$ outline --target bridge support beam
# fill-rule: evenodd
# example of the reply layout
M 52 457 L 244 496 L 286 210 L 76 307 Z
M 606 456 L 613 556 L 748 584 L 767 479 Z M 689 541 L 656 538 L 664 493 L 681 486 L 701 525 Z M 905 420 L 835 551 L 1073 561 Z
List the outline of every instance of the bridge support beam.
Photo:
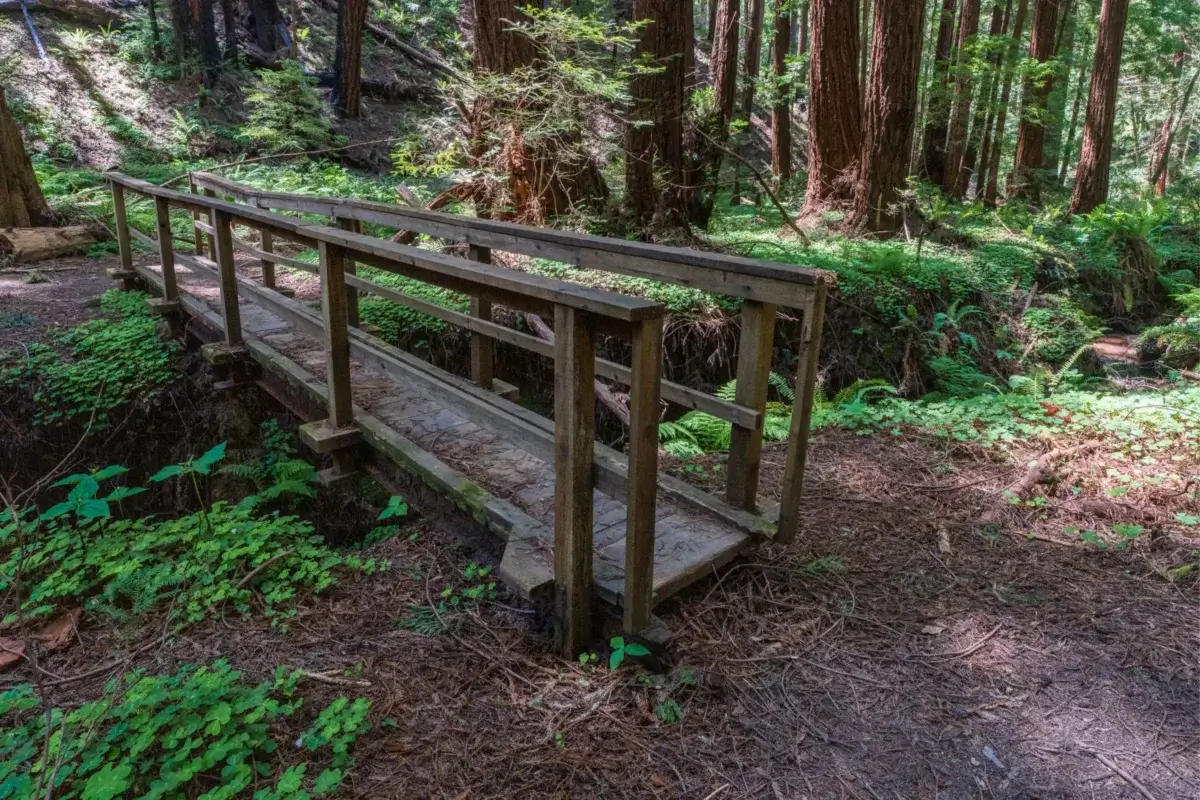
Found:
M 756 508 L 763 435 L 763 413 L 766 409 L 777 305 L 746 299 L 743 304 L 737 366 L 735 403 L 760 413 L 757 427 L 752 430 L 736 426 L 732 428 L 728 464 L 726 499 L 731 505 L 753 512 Z
M 820 282 L 809 291 L 804 307 L 795 391 L 796 397 L 787 450 L 776 538 L 780 543 L 788 544 L 794 540 L 799 528 L 804 474 L 819 360 L 826 296 L 825 282 Z

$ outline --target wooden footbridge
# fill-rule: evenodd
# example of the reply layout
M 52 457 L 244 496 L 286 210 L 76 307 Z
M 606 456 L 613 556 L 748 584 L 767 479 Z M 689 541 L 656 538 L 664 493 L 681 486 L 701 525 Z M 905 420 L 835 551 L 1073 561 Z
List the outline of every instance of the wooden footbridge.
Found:
M 191 176 L 191 193 L 174 191 L 110 172 L 122 266 L 111 274 L 130 285 L 138 279 L 159 296 L 150 305 L 169 317 L 189 316 L 224 338 L 205 352 L 237 384 L 251 363 L 324 411 L 325 419 L 301 427 L 302 440 L 333 462 L 322 478 L 333 482 L 353 475 L 363 459 L 389 462 L 450 500 L 506 542 L 498 576 L 528 598 L 553 588 L 557 639 L 564 653 L 574 654 L 589 645 L 594 596 L 621 607 L 625 631 L 646 632 L 656 602 L 702 578 L 761 540 L 795 538 L 801 514 L 801 491 L 826 289 L 819 272 L 744 258 L 590 236 L 357 200 L 266 192 L 200 172 Z M 662 379 L 663 304 L 493 265 L 490 253 L 499 250 L 743 298 L 735 399 L 730 401 Z M 733 423 L 726 494 L 719 498 L 658 471 L 658 429 L 662 400 L 715 415 Z M 776 508 L 760 513 L 757 489 L 775 319 L 781 305 L 802 313 L 796 398 L 781 498 Z M 377 338 L 358 324 L 358 298 L 368 292 L 466 329 L 471 334 L 471 377 L 456 376 Z M 553 421 L 517 404 L 494 376 L 494 342 L 520 347 L 554 360 Z M 629 388 L 630 425 L 626 454 L 595 442 L 596 375 Z M 358 263 L 469 295 L 470 314 L 450 310 L 357 276 Z M 362 222 L 468 244 L 468 258 L 459 258 L 362 234 Z M 317 274 L 321 282 L 320 308 L 300 302 L 276 285 L 276 264 Z M 554 318 L 554 343 L 493 322 L 495 306 Z M 128 226 L 126 194 L 149 198 L 156 208 L 156 237 Z M 633 345 L 629 366 L 596 358 L 599 336 L 617 336 Z M 172 213 L 190 215 L 195 254 L 175 252 L 171 231 Z M 130 238 L 158 251 L 160 265 L 134 268 Z M 319 251 L 317 265 L 275 251 L 282 241 Z M 258 281 L 238 273 L 236 252 L 258 262 Z

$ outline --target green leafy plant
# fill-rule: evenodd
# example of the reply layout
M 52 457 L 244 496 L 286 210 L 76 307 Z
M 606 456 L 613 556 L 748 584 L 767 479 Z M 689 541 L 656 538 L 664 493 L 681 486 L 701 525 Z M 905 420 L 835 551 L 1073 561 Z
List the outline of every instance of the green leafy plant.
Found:
M 286 764 L 296 748 L 282 747 L 272 736 L 273 725 L 296 715 L 304 703 L 295 693 L 302 673 L 279 667 L 275 680 L 251 686 L 224 660 L 208 666 L 185 667 L 172 676 L 153 676 L 138 671 L 108 683 L 103 697 L 74 708 L 45 707 L 27 683 L 0 694 L 0 777 L 0 796 L 22 798 L 49 796 L 105 800 L 124 797 L 186 797 L 233 798 L 259 785 L 255 798 L 298 800 L 335 791 L 352 761 L 349 752 L 356 738 L 367 730 L 368 700 L 340 698 L 321 711 L 303 742 L 313 762 L 325 767 L 311 783 L 303 779 L 310 763 Z M 272 787 L 270 777 L 281 769 L 282 773 Z
M 644 657 L 650 654 L 650 650 L 638 642 L 627 642 L 621 635 L 610 638 L 609 644 L 612 651 L 609 658 L 609 668 L 614 671 L 618 669 L 627 657 Z
M 245 100 L 249 115 L 248 123 L 239 130 L 242 137 L 269 152 L 306 151 L 328 146 L 336 140 L 328 107 L 316 89 L 316 80 L 305 75 L 302 65 L 296 60 L 283 61 L 280 70 L 258 70 L 256 83 L 247 95 Z
M 378 521 L 383 521 L 391 519 L 401 518 L 407 515 L 409 509 L 407 504 L 402 497 L 394 495 L 390 498 L 388 503 L 384 510 L 378 516 Z
M 175 379 L 174 360 L 178 345 L 158 337 L 156 320 L 144 309 L 145 294 L 138 292 L 123 293 L 109 290 L 102 298 L 100 309 L 117 318 L 92 320 L 72 329 L 52 335 L 48 343 L 38 342 L 0 352 L 0 388 L 21 390 L 34 404 L 33 424 L 38 425 L 59 425 L 82 419 L 88 421 L 94 430 L 106 428 L 112 412 L 127 405 L 148 403 Z

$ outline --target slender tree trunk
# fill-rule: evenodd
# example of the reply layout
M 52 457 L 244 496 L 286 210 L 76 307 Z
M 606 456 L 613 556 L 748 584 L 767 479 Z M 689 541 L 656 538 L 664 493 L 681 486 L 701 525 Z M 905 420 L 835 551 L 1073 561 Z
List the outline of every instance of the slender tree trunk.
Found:
M 1047 180 L 1054 180 L 1057 173 L 1063 147 L 1064 119 L 1070 86 L 1070 75 L 1075 63 L 1075 44 L 1079 13 L 1077 5 L 1073 0 L 1062 0 L 1065 9 L 1056 39 L 1055 57 L 1058 61 L 1061 69 L 1061 79 L 1057 79 L 1047 102 L 1046 140 L 1043 173 Z
M 799 31 L 796 40 L 797 56 L 804 56 L 809 53 L 810 41 L 809 29 L 810 19 L 810 4 L 806 1 L 797 14 Z M 796 94 L 797 98 L 803 97 L 807 100 L 808 94 L 807 90 L 810 72 L 807 60 L 802 66 L 799 76 Z
M 1012 182 L 1008 187 L 1008 196 L 1040 203 L 1041 171 L 1044 162 L 1047 100 L 1053 87 L 1054 80 L 1051 74 L 1043 78 L 1027 77 L 1023 84 L 1023 94 Z M 1059 0 L 1037 0 L 1035 10 L 1029 53 L 1030 59 L 1039 64 L 1044 64 L 1053 58 Z
M 634 20 L 650 22 L 642 31 L 635 57 L 647 57 L 662 71 L 636 77 L 632 84 L 633 111 L 626 138 L 626 201 L 635 220 L 644 225 L 659 210 L 668 224 L 676 226 L 685 224 L 683 189 L 684 177 L 683 127 L 685 92 L 688 65 L 687 50 L 692 46 L 690 21 L 693 11 L 691 0 L 634 0 Z M 661 191 L 656 189 L 656 173 L 664 184 Z
M 980 0 L 963 0 L 961 20 L 959 26 L 956 64 L 957 70 L 954 87 L 953 104 L 945 152 L 943 188 L 947 196 L 960 199 L 965 193 L 965 183 L 962 172 L 962 163 L 966 143 L 968 122 L 971 110 L 973 83 L 970 71 L 971 54 L 968 46 L 977 34 L 980 16 Z
M 712 118 L 703 122 L 698 131 L 696 142 L 695 170 L 690 171 L 688 208 L 690 221 L 702 227 L 707 226 L 720 185 L 720 171 L 737 100 L 738 47 L 740 8 L 738 0 L 719 0 L 715 32 L 710 59 L 714 92 L 714 113 Z
M 16 227 L 40 227 L 53 225 L 53 217 L 39 186 L 30 160 L 24 148 L 21 132 L 7 106 L 3 86 L 0 84 L 0 229 Z
M 1117 89 L 1129 0 L 1104 0 L 1101 9 L 1081 150 L 1070 208 L 1071 214 L 1085 214 L 1107 201 L 1109 187 L 1109 171 L 1111 162 L 1113 123 L 1116 109 Z
M 855 6 L 845 0 L 811 0 L 811 16 L 810 95 L 808 149 L 808 182 L 802 215 L 816 215 L 835 207 L 847 205 L 852 197 L 858 158 L 862 140 L 862 120 L 858 74 L 857 31 Z
M 1164 122 L 1163 129 L 1160 133 L 1159 150 L 1155 171 L 1150 178 L 1150 182 L 1155 185 L 1157 194 L 1164 195 L 1170 180 L 1169 158 L 1174 139 L 1174 133 L 1180 126 L 1186 115 L 1197 80 L 1200 76 L 1200 69 L 1196 69 L 1185 88 L 1176 113 L 1174 107 Z
M 714 41 L 714 37 L 717 26 L 717 13 L 720 0 L 708 0 L 708 22 L 706 32 L 706 40 L 711 46 Z
M 945 152 L 951 106 L 949 95 L 949 74 L 954 40 L 956 0 L 942 0 L 938 24 L 938 32 L 933 59 L 933 76 L 926 90 L 926 123 L 924 133 L 923 156 L 920 161 L 918 173 L 928 181 L 940 186 L 944 181 Z
M 1086 82 L 1088 61 L 1084 58 L 1080 58 L 1079 68 L 1069 124 L 1060 160 L 1058 175 L 1059 184 L 1063 183 L 1074 153 L 1076 131 L 1077 133 L 1079 115 L 1082 105 L 1082 99 Z
M 231 61 L 236 59 L 237 51 L 237 22 L 235 14 L 235 5 L 234 0 L 221 0 L 225 45 L 223 58 Z
M 164 58 L 163 53 L 158 19 L 155 0 L 148 0 L 148 4 L 147 9 L 153 43 L 152 48 L 153 59 L 157 62 L 161 62 Z
M 337 29 L 338 33 L 335 53 L 334 88 L 330 100 L 340 115 L 347 118 L 358 118 L 361 113 L 361 69 L 363 33 L 366 21 L 368 7 L 367 0 L 338 0 Z
M 221 59 L 215 24 L 215 16 L 212 0 L 188 0 L 193 10 L 193 19 L 199 21 L 196 28 L 199 39 L 199 49 L 204 67 L 204 83 L 209 88 L 215 87 L 219 73 Z
M 893 233 L 903 225 L 905 209 L 901 193 L 905 187 L 908 159 L 916 121 L 916 107 L 925 2 L 921 0 L 875 0 L 870 76 L 867 91 L 863 152 L 854 202 L 847 220 L 849 227 L 862 227 L 878 233 Z
M 994 50 L 988 59 L 988 70 L 980 95 L 981 100 L 977 108 L 963 163 L 964 167 L 964 187 L 969 187 L 972 173 L 977 170 L 975 196 L 981 198 L 986 181 L 985 177 L 991 143 L 991 132 L 1000 77 L 1003 50 Z M 1006 32 L 1012 8 L 1012 0 L 1005 0 L 1003 7 L 997 0 L 989 30 L 989 46 L 994 48 L 999 39 Z
M 282 15 L 277 0 L 249 0 L 249 7 L 253 18 L 255 41 L 258 47 L 266 53 L 272 53 L 279 45 L 279 39 L 277 33 L 277 28 L 282 19 Z
M 1014 24 L 1012 38 L 1004 58 L 1004 79 L 987 170 L 988 171 L 984 198 L 985 205 L 994 206 L 998 193 L 998 176 L 1005 135 L 1007 110 L 1009 104 L 1011 88 L 1016 67 L 1015 58 L 1024 30 L 1024 24 L 1027 16 L 1028 0 L 1018 0 L 1018 6 Z
M 188 0 L 170 0 L 170 12 L 172 26 L 174 51 L 176 62 L 182 75 L 183 66 L 189 49 L 189 38 L 187 34 L 190 22 L 190 8 Z
M 748 0 L 748 27 L 745 52 L 744 73 L 746 80 L 743 105 L 743 114 L 748 121 L 752 116 L 756 87 L 760 69 L 762 37 L 764 24 L 765 7 L 764 0 Z
M 772 107 L 771 123 L 772 137 L 771 142 L 772 170 L 781 185 L 791 179 L 791 151 L 792 145 L 790 92 L 782 91 L 787 69 L 786 61 L 791 38 L 791 17 L 787 7 L 787 0 L 774 0 L 775 18 L 775 29 L 772 53 L 773 75 L 776 81 L 776 89 Z

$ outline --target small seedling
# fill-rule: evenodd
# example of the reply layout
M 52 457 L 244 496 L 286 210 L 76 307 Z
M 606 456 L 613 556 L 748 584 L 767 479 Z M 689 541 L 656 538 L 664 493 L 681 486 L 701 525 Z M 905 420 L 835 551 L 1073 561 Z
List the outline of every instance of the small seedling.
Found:
M 665 725 L 675 724 L 683 720 L 684 710 L 678 701 L 669 698 L 656 706 L 654 710 L 655 716 Z
M 609 660 L 610 670 L 616 671 L 627 657 L 643 657 L 649 655 L 650 651 L 644 646 L 635 642 L 627 643 L 623 636 L 617 636 L 610 639 L 609 643 L 612 650 Z
M 385 508 L 380 514 L 376 520 L 380 521 L 407 516 L 409 508 L 407 504 L 401 496 L 393 495 Z

